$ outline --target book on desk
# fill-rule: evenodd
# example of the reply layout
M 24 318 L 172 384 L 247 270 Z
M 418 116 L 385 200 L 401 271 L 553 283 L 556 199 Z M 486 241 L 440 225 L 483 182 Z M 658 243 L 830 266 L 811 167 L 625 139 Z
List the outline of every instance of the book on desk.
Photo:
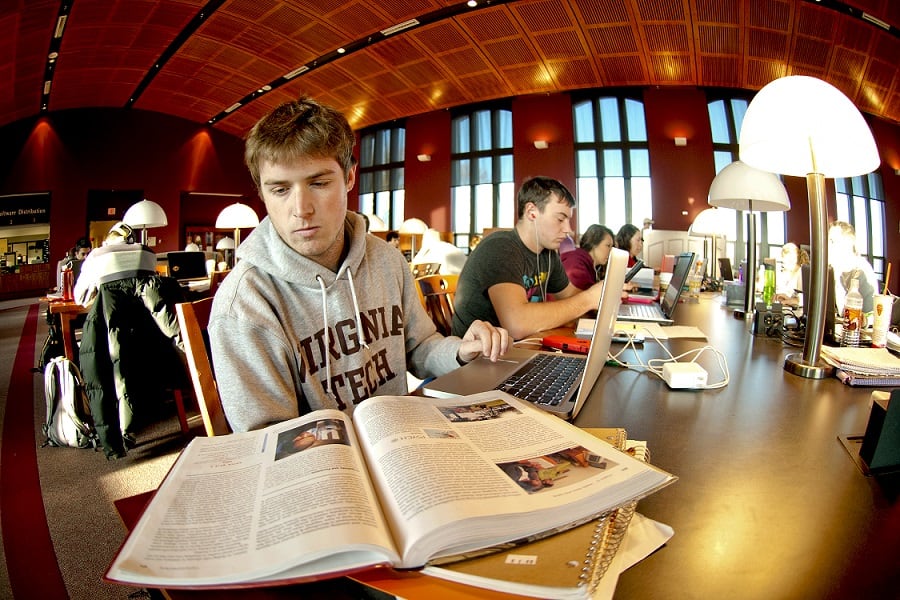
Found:
M 257 431 L 212 438 L 195 438 L 179 457 L 106 573 L 107 581 L 150 587 L 213 588 L 266 586 L 328 578 L 382 565 L 417 569 L 434 560 L 533 537 L 592 520 L 670 484 L 675 477 L 613 448 L 580 429 L 500 391 L 443 401 L 410 397 L 373 397 L 356 407 L 352 419 L 340 411 L 319 411 Z

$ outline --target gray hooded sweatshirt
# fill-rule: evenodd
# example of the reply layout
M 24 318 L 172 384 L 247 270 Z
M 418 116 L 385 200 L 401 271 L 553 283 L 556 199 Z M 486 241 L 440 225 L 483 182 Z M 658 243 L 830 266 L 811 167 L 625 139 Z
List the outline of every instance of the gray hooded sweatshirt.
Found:
M 406 371 L 420 378 L 442 375 L 458 367 L 459 337 L 441 337 L 422 306 L 408 264 L 400 252 L 380 239 L 366 233 L 363 218 L 349 211 L 344 222 L 350 250 L 336 273 L 297 253 L 281 240 L 267 216 L 238 248 L 237 264 L 215 293 L 209 327 L 212 359 L 219 392 L 228 422 L 235 432 L 255 429 L 323 408 L 335 408 L 349 412 L 364 399 L 377 395 L 402 395 L 408 393 Z

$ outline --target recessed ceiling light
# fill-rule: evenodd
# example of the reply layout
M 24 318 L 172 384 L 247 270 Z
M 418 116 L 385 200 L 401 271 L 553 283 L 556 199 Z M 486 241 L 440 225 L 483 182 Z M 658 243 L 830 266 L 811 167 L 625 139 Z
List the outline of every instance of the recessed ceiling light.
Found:
M 473 8 L 477 6 L 477 1 L 475 0 L 468 0 L 467 5 L 468 6 L 471 8 Z
M 56 60 L 54 59 L 58 58 L 58 52 L 54 52 L 56 51 L 52 52 L 48 55 L 48 59 L 52 60 Z
M 337 49 L 337 52 L 340 54 L 342 54 L 346 52 L 345 48 L 341 47 Z

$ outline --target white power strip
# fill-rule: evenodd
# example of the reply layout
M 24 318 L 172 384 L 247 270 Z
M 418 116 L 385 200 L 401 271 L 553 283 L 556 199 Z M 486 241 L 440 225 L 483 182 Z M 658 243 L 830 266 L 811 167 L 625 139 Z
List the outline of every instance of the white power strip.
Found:
M 706 370 L 695 362 L 667 362 L 663 365 L 662 372 L 662 378 L 671 389 L 697 389 L 706 387 L 708 378 L 708 374 Z

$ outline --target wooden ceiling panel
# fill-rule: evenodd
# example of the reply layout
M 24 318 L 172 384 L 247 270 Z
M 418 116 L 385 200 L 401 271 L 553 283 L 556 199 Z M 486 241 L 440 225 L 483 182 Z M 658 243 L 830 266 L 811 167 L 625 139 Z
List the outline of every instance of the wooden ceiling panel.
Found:
M 483 45 L 483 49 L 490 60 L 499 68 L 512 67 L 517 65 L 532 64 L 536 62 L 537 58 L 531 46 L 525 39 L 519 38 L 513 38 L 497 42 L 487 43 Z
M 698 51 L 703 54 L 728 55 L 735 57 L 742 55 L 741 42 L 741 31 L 739 27 L 702 25 L 697 28 L 697 35 Z
M 558 60 L 587 58 L 590 54 L 580 36 L 574 31 L 569 30 L 546 34 L 536 34 L 534 37 L 538 48 L 546 60 Z
M 460 16 L 458 20 L 461 26 L 476 42 L 483 43 L 505 38 L 521 35 L 521 31 L 509 12 L 501 8 L 497 8 L 490 10 Z
M 778 76 L 806 73 L 836 84 L 869 112 L 900 123 L 898 65 L 900 38 L 868 22 L 808 0 L 508 0 L 498 5 L 483 3 L 470 11 L 458 0 L 411 0 L 403 2 L 374 2 L 366 0 L 227 0 L 178 45 L 170 48 L 209 0 L 79 0 L 72 4 L 51 88 L 50 107 L 125 106 L 136 91 L 140 92 L 135 108 L 164 112 L 203 123 L 238 102 L 245 104 L 215 123 L 222 131 L 242 131 L 280 98 L 296 97 L 304 90 L 349 112 L 360 127 L 427 111 L 515 94 L 553 92 L 607 86 L 686 85 L 758 89 Z M 11 32 L 0 39 L 0 125 L 39 112 L 48 50 L 60 0 L 33 0 L 0 10 L 0 31 Z M 900 2 L 893 0 L 843 0 L 851 6 L 900 27 Z M 381 38 L 381 29 L 418 17 L 427 24 Z M 139 87 L 165 53 L 173 53 L 146 87 Z M 306 64 L 311 70 L 286 83 L 281 76 Z M 460 12 L 432 22 L 428 19 L 438 8 Z M 352 49 L 347 55 L 332 59 L 341 46 Z M 328 57 L 329 63 L 316 67 L 318 57 Z
M 645 62 L 641 60 L 640 56 L 633 56 L 603 57 L 596 59 L 607 79 L 606 85 L 615 86 L 620 86 L 639 85 L 643 82 L 649 81 L 650 77 L 646 70 Z
M 560 85 L 568 88 L 579 89 L 587 87 L 594 87 L 599 79 L 597 72 L 592 61 L 587 59 L 573 59 L 565 61 L 559 61 L 552 64 L 550 69 L 553 74 L 553 79 Z M 549 85 L 544 87 L 548 91 L 552 89 Z
M 629 4 L 622 0 L 571 0 L 571 4 L 579 17 L 579 21 L 588 26 L 597 25 L 605 25 L 617 23 L 630 23 L 634 20 L 629 11 Z
M 593 27 L 587 30 L 588 37 L 592 43 L 592 47 L 595 54 L 601 55 L 635 54 L 640 51 L 639 42 L 631 26 L 622 25 L 613 26 Z
M 506 81 L 514 94 L 519 95 L 538 93 L 553 88 L 553 81 L 547 69 L 542 64 L 530 64 L 528 65 L 518 66 L 502 70 L 503 77 Z
M 700 77 L 711 86 L 732 87 L 740 87 L 742 79 L 742 64 L 740 58 L 716 56 L 702 56 L 700 59 Z

